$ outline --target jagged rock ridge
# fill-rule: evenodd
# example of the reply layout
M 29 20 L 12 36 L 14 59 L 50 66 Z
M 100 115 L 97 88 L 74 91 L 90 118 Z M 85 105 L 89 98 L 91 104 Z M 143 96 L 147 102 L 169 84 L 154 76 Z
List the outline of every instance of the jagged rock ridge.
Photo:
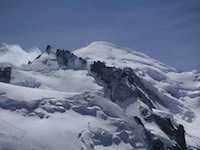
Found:
M 67 50 L 59 49 L 55 49 L 48 45 L 44 53 L 43 53 L 36 57 L 33 61 L 28 63 L 30 65 L 39 65 L 39 63 L 41 67 L 43 65 L 47 66 L 52 67 L 55 69 L 74 69 L 76 70 L 85 69 L 87 65 L 87 62 L 83 59 L 82 58 L 75 55 L 69 51 Z
M 115 102 L 117 101 L 118 103 L 119 104 L 129 99 L 130 99 L 135 102 L 138 98 L 139 99 L 146 104 L 149 108 L 151 110 L 156 107 L 154 106 L 153 101 L 156 101 L 159 97 L 149 89 L 148 89 L 144 86 L 140 80 L 140 79 L 134 72 L 131 68 L 127 68 L 121 69 L 113 67 L 108 67 L 102 62 L 98 61 L 91 64 L 91 72 L 93 72 L 98 79 L 97 81 L 99 80 L 103 82 L 105 86 L 105 91 L 111 100 Z M 175 140 L 177 143 L 176 147 L 172 147 L 175 149 L 180 150 L 186 150 L 185 133 L 184 127 L 180 124 L 176 129 L 169 118 L 163 118 L 157 115 L 153 114 L 152 115 L 154 120 L 158 125 L 167 135 L 169 137 Z M 159 149 L 164 149 L 164 147 L 160 145 L 159 147 L 156 143 L 156 145 L 153 145 Z M 158 143 L 162 143 L 161 141 Z

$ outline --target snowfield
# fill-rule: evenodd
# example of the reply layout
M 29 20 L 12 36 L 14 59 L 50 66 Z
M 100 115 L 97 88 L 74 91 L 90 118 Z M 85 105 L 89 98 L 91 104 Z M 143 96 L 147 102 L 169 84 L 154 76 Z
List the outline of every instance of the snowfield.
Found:
M 39 49 L 35 48 L 28 51 L 30 52 L 28 52 L 23 49 L 18 45 L 11 45 L 3 44 L 0 48 L 0 62 L 3 63 L 8 63 L 6 62 L 13 64 L 17 66 L 19 66 L 28 62 L 28 61 L 33 59 L 41 53 Z
M 167 66 L 163 64 L 158 61 L 153 59 L 146 55 L 142 53 L 125 48 L 121 48 L 111 43 L 102 41 L 96 41 L 98 42 L 94 42 L 83 48 L 78 49 L 74 51 L 74 54 L 92 61 L 97 60 L 104 61 L 109 65 L 111 66 L 126 67 L 128 66 L 134 68 L 152 68 L 159 71 L 161 70 L 164 71 L 171 71 L 175 70 L 174 68 Z
M 0 66 L 11 66 L 12 68 L 10 83 L 6 83 L 0 82 L 0 150 L 87 150 L 153 150 L 156 141 L 160 149 L 166 150 L 177 142 L 174 136 L 168 135 L 156 121 L 152 121 L 152 116 L 157 116 L 161 118 L 170 118 L 175 126 L 179 124 L 183 124 L 185 131 L 185 136 L 188 149 L 197 150 L 200 148 L 200 87 L 200 73 L 194 70 L 190 72 L 181 72 L 154 59 L 146 55 L 136 51 L 125 48 L 122 48 L 111 43 L 99 41 L 92 43 L 85 47 L 71 51 L 74 54 L 63 54 L 68 60 L 60 61 L 65 65 L 71 61 L 75 61 L 75 65 L 80 63 L 82 58 L 88 61 L 86 67 L 78 69 L 60 67 L 58 60 L 59 56 L 55 48 L 47 52 L 36 49 L 28 52 L 16 45 L 8 45 L 4 44 L 0 49 Z M 128 79 L 122 79 L 115 85 L 104 82 L 93 73 L 90 65 L 95 61 L 101 61 L 111 68 L 114 67 L 119 68 L 116 72 L 127 67 L 131 68 L 139 78 L 132 86 Z M 118 85 L 127 87 L 133 91 L 138 90 L 124 101 L 114 101 L 105 92 L 106 90 L 112 94 L 114 93 L 111 86 L 118 87 Z M 150 108 L 147 103 L 143 99 L 151 101 L 154 108 Z M 109 73 L 104 76 L 106 77 L 113 74 Z M 113 80 L 116 77 L 114 73 Z

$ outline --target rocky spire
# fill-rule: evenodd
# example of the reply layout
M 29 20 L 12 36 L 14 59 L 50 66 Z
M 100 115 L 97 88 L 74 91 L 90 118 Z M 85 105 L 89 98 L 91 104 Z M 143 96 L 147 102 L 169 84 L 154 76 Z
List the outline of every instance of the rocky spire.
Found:
M 51 45 L 47 45 L 47 46 L 45 51 L 49 54 L 50 53 L 52 48 Z

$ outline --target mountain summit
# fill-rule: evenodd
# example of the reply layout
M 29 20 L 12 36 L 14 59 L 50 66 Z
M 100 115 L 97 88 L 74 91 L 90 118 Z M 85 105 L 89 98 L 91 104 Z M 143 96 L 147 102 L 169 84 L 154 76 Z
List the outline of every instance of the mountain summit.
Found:
M 108 65 L 119 67 L 126 67 L 128 66 L 132 68 L 144 68 L 149 67 L 161 69 L 161 70 L 165 71 L 176 70 L 171 67 L 167 66 L 156 60 L 140 52 L 135 51 L 131 49 L 125 48 L 123 48 L 111 43 L 102 41 L 96 41 L 98 42 L 93 42 L 87 46 L 76 50 L 73 52 L 78 56 L 85 58 L 85 59 L 94 61 L 95 60 L 103 61 L 107 62 Z
M 18 46 L 18 48 L 8 45 L 0 48 L 0 53 L 4 53 L 0 57 L 0 149 L 21 150 L 113 150 L 199 150 L 200 134 L 198 125 L 200 122 L 199 112 L 200 90 L 200 75 L 197 71 L 185 72 L 179 72 L 175 69 L 160 62 L 142 53 L 125 48 L 122 48 L 111 43 L 99 41 L 92 43 L 85 47 L 71 51 L 58 48 L 54 48 L 48 45 L 46 49 L 38 52 L 34 58 L 31 52 L 26 52 Z M 10 56 L 18 58 L 18 52 L 25 61 L 19 64 L 12 61 Z

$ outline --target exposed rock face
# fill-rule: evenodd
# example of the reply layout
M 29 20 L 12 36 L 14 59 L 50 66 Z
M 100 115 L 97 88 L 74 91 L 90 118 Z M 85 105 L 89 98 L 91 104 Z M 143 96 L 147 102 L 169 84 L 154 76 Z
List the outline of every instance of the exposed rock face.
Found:
M 183 125 L 180 124 L 177 126 L 173 124 L 170 118 L 164 118 L 160 116 L 154 114 L 153 116 L 155 121 L 160 128 L 170 139 L 174 139 L 176 142 L 177 143 L 175 147 L 175 150 L 187 150 L 185 136 L 185 131 Z
M 57 49 L 56 54 L 57 62 L 59 66 L 60 67 L 64 69 L 68 68 L 69 69 L 85 69 L 87 64 L 86 60 L 82 59 L 83 58 L 78 57 L 69 51 L 65 50 Z
M 9 83 L 11 78 L 11 69 L 12 71 L 11 67 L 2 67 L 4 68 L 0 68 L 0 82 L 2 82 Z
M 91 66 L 91 71 L 95 76 L 101 85 L 103 83 L 106 96 L 108 96 L 112 101 L 116 102 L 123 102 L 129 99 L 133 100 L 134 102 L 134 99 L 138 98 L 142 101 L 148 106 L 150 110 L 155 107 L 153 102 L 156 101 L 160 102 L 160 101 L 157 95 L 152 91 L 144 86 L 144 85 L 138 76 L 134 73 L 133 69 L 129 68 L 119 69 L 120 68 L 110 67 L 106 66 L 104 62 L 96 61 L 98 62 L 94 62 Z M 151 121 L 155 121 L 155 122 L 164 133 L 171 139 L 175 141 L 176 141 L 176 145 L 172 147 L 173 146 L 170 147 L 174 150 L 185 150 L 188 148 L 186 147 L 185 134 L 184 127 L 181 125 L 175 126 L 169 118 L 159 116 L 159 115 L 152 114 L 152 115 L 147 112 L 147 110 L 142 110 L 143 115 L 147 118 L 145 120 Z M 147 139 L 147 144 L 151 146 L 150 150 L 161 150 L 165 149 L 164 144 L 158 137 L 154 136 L 151 132 L 146 129 L 140 118 L 136 117 L 134 118 L 137 124 L 142 126 L 144 128 Z M 119 136 L 126 143 L 127 141 L 125 140 L 127 136 L 126 132 L 122 132 Z
M 146 138 L 146 140 L 145 138 L 147 145 L 148 143 L 148 149 L 151 150 L 165 150 L 165 148 L 164 144 L 161 140 L 161 139 L 157 137 L 145 128 L 144 124 L 143 123 L 139 117 L 135 116 L 134 118 L 137 124 L 142 126 L 144 130 Z
M 49 54 L 50 54 L 52 47 L 49 45 L 48 44 L 45 51 Z
M 105 91 L 105 95 L 109 97 L 112 101 L 123 102 L 129 99 L 131 99 L 133 100 L 137 98 L 138 97 L 151 108 L 155 108 L 150 97 L 150 96 L 145 95 L 143 91 L 144 89 L 146 92 L 146 88 L 145 88 L 140 80 L 131 68 L 127 68 L 121 69 L 113 67 L 107 67 L 103 62 L 97 61 L 98 62 L 94 62 L 91 66 L 91 72 L 94 73 L 97 78 L 103 83 Z
M 43 53 L 37 56 L 32 62 L 30 61 L 27 63 L 30 65 L 36 65 L 35 69 L 36 68 L 39 66 L 42 66 L 37 70 L 43 70 L 40 68 L 45 68 L 50 69 L 48 68 L 53 68 L 53 70 L 58 69 L 73 69 L 75 70 L 86 69 L 87 63 L 87 61 L 82 58 L 79 57 L 70 52 L 70 51 L 62 49 L 55 49 L 48 45 Z
M 105 91 L 110 97 L 112 101 L 124 101 L 129 98 L 138 96 L 134 86 L 133 87 L 129 87 L 129 86 L 127 83 L 128 81 L 126 76 L 124 76 L 123 71 L 119 69 L 112 67 L 106 67 L 104 63 L 98 62 L 93 62 L 95 63 L 91 65 L 91 71 L 95 73 L 96 73 L 97 77 L 99 77 L 99 79 L 105 83 Z

